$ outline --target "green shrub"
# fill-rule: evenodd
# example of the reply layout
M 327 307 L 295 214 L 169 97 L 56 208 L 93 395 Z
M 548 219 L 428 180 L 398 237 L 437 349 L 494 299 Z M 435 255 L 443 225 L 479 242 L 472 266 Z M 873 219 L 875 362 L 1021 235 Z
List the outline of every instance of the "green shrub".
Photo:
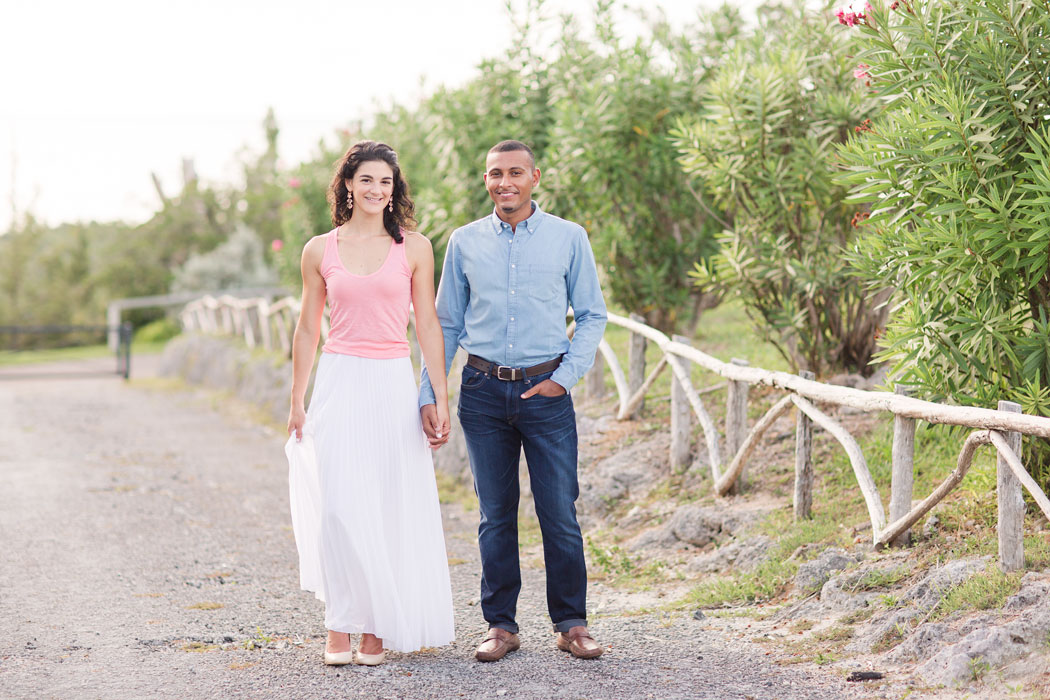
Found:
M 843 251 L 854 240 L 858 206 L 844 202 L 847 188 L 833 181 L 839 167 L 835 148 L 874 111 L 875 101 L 857 85 L 847 39 L 831 27 L 828 16 L 797 8 L 766 8 L 753 38 L 741 44 L 711 79 L 706 111 L 699 119 L 682 121 L 676 133 L 684 169 L 712 192 L 716 203 L 728 213 L 718 253 L 709 264 L 699 263 L 695 274 L 700 284 L 722 283 L 730 295 L 740 298 L 759 331 L 777 346 L 793 367 L 821 372 L 844 369 L 869 374 L 877 336 L 885 319 L 884 292 L 872 298 L 843 262 Z
M 166 341 L 180 334 L 181 328 L 178 323 L 171 319 L 167 318 L 163 318 L 149 323 L 137 329 L 134 334 L 134 340 L 137 342 L 150 343 L 158 343 Z
M 1050 278 L 1047 261 L 1050 226 L 1050 133 L 1046 119 L 1050 106 L 1050 9 L 1046 4 L 1000 0 L 900 0 L 888 6 L 877 0 L 857 27 L 841 31 L 857 35 L 863 49 L 856 59 L 867 65 L 872 91 L 886 107 L 841 151 L 851 171 L 843 180 L 854 188 L 852 200 L 872 208 L 863 236 L 852 253 L 852 263 L 874 286 L 894 285 L 900 296 L 881 357 L 893 361 L 897 380 L 917 385 L 926 398 L 993 407 L 1000 398 L 1019 402 L 1026 412 L 1050 416 Z M 1029 443 L 1031 468 L 1038 474 L 1049 462 L 1045 440 Z

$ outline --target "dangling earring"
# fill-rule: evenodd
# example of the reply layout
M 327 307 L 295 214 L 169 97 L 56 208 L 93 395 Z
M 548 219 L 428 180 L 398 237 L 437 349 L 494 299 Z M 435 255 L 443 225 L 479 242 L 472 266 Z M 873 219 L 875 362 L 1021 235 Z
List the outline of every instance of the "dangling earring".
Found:
M 389 203 L 389 210 L 392 214 L 394 208 L 394 204 L 393 202 L 394 198 L 392 194 Z
M 352 191 L 348 191 L 347 201 L 348 209 L 352 211 L 353 205 L 353 198 Z

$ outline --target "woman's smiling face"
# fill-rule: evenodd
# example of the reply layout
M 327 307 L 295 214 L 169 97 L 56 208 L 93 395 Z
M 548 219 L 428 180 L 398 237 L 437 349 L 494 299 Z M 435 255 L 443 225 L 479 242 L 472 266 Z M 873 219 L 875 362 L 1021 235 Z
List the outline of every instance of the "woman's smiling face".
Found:
M 364 212 L 372 214 L 382 213 L 383 208 L 388 205 L 392 196 L 394 187 L 393 170 L 386 162 L 379 160 L 363 162 L 355 172 L 353 178 L 346 181 L 346 186 L 353 195 L 354 209 L 360 208 Z

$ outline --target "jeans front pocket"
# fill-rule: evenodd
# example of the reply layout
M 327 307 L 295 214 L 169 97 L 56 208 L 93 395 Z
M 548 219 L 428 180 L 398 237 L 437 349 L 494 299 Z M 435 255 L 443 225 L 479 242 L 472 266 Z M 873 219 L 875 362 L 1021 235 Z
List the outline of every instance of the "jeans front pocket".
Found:
M 478 387 L 483 384 L 487 376 L 486 373 L 468 365 L 462 369 L 461 389 L 473 389 Z

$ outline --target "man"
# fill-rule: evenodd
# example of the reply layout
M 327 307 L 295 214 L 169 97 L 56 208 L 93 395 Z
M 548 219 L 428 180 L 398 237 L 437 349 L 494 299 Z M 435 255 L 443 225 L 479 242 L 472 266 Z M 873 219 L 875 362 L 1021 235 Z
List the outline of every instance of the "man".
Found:
M 480 508 L 479 543 L 482 558 L 481 607 L 490 630 L 474 655 L 480 661 L 495 661 L 519 647 L 516 604 L 521 585 L 517 531 L 519 455 L 524 447 L 543 542 L 549 613 L 557 631 L 556 646 L 580 658 L 598 658 L 603 650 L 588 633 L 586 625 L 586 572 L 582 538 L 574 503 L 578 495 L 576 423 L 569 391 L 592 365 L 608 317 L 590 247 L 583 227 L 543 212 L 530 197 L 541 176 L 531 149 L 520 141 L 503 141 L 488 151 L 484 181 L 495 206 L 493 214 L 454 231 L 448 243 L 436 304 L 445 339 L 446 369 L 459 346 L 469 353 L 460 391 L 459 411 Z M 421 379 L 420 407 L 424 429 L 433 447 L 441 446 L 449 437 L 438 435 L 435 405 L 426 370 Z M 566 336 L 565 316 L 571 304 L 577 327 L 571 343 Z

